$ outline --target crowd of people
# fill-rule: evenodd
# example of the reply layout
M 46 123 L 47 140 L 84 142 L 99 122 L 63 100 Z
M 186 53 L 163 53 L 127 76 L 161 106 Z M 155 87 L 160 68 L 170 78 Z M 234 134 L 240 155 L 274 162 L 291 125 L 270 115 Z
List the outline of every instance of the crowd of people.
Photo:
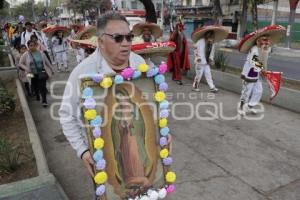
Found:
M 132 49 L 133 45 L 148 43 L 156 43 L 162 41 L 163 32 L 157 24 L 149 22 L 135 24 L 130 31 L 129 24 L 125 17 L 115 12 L 108 12 L 98 19 L 97 26 L 83 26 L 75 24 L 69 27 L 54 25 L 49 26 L 44 22 L 37 24 L 27 22 L 14 27 L 9 24 L 5 28 L 9 44 L 14 48 L 13 53 L 15 64 L 17 66 L 19 79 L 23 82 L 27 95 L 35 97 L 37 101 L 41 101 L 43 107 L 48 107 L 47 94 L 47 81 L 55 72 L 70 71 L 67 54 L 68 50 L 72 48 L 76 55 L 76 60 L 78 64 L 70 74 L 59 112 L 63 131 L 70 143 L 84 163 L 91 176 L 94 176 L 93 165 L 95 164 L 87 140 L 79 122 L 82 121 L 82 116 L 77 114 L 80 98 L 78 81 L 81 75 L 97 73 L 108 74 L 116 74 L 121 72 L 129 66 L 136 70 L 140 64 L 146 64 L 151 68 L 155 67 L 152 58 L 153 53 L 151 49 L 142 53 L 137 53 Z M 238 113 L 244 116 L 247 112 L 256 113 L 254 108 L 260 101 L 262 93 L 262 78 L 266 72 L 267 62 L 271 44 L 276 42 L 278 34 L 284 35 L 284 27 L 274 26 L 263 29 L 246 36 L 240 43 L 239 50 L 248 54 L 241 74 L 242 88 Z M 218 92 L 213 80 L 210 67 L 214 64 L 215 44 L 227 38 L 228 31 L 220 25 L 211 25 L 198 28 L 191 35 L 193 43 L 195 74 L 191 90 L 200 92 L 200 82 L 203 74 L 209 87 L 209 91 L 214 93 Z M 166 57 L 168 67 L 172 74 L 172 79 L 179 85 L 183 85 L 182 77 L 191 67 L 189 59 L 189 43 L 184 34 L 184 24 L 179 20 L 170 36 L 169 40 L 175 44 L 174 48 L 166 48 L 162 51 Z M 168 143 L 173 139 L 169 134 Z

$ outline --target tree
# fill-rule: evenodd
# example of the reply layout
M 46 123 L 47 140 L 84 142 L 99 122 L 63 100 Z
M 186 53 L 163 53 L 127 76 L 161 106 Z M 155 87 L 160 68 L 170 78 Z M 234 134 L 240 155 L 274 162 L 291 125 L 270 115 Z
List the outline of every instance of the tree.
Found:
M 157 23 L 157 18 L 154 5 L 152 1 L 150 0 L 140 0 L 140 1 L 144 6 L 146 13 L 146 21 L 148 22 Z

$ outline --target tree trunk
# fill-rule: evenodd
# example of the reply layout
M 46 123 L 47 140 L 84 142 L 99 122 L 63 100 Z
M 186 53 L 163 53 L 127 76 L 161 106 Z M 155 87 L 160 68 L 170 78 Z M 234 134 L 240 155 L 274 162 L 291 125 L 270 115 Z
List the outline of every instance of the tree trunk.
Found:
M 286 43 L 288 48 L 290 48 L 291 40 L 292 40 L 292 36 L 293 30 L 292 32 L 293 25 L 295 21 L 295 17 L 297 5 L 299 1 L 300 0 L 289 0 L 290 4 L 290 9 L 289 24 L 287 30 L 287 43 Z
M 148 22 L 157 23 L 157 18 L 154 5 L 152 1 L 150 0 L 140 0 L 140 2 L 144 5 L 146 12 L 146 21 Z
M 252 15 L 252 23 L 254 30 L 257 30 L 258 29 L 257 16 L 257 1 L 253 0 L 255 1 L 252 1 L 251 11 Z
M 272 19 L 271 25 L 275 25 L 277 21 L 278 6 L 278 0 L 274 0 L 273 4 L 273 8 Z
M 240 35 L 241 39 L 245 34 L 247 25 L 247 16 L 248 6 L 248 2 L 247 0 L 243 0 L 242 9 L 242 15 L 240 21 Z

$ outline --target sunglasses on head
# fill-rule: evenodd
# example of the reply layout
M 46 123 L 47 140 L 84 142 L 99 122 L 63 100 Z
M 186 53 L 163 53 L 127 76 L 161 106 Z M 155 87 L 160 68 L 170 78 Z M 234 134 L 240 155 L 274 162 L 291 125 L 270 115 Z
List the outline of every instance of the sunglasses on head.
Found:
M 106 35 L 111 37 L 116 43 L 120 43 L 123 42 L 124 38 L 125 38 L 127 42 L 132 42 L 132 41 L 134 37 L 135 36 L 131 33 L 125 35 L 119 34 L 113 34 L 103 33 L 103 35 Z

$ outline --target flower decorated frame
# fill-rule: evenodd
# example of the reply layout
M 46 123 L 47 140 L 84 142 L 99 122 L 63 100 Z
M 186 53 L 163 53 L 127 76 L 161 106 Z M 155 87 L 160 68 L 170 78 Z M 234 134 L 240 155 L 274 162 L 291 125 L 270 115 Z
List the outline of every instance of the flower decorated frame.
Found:
M 156 143 L 159 148 L 155 156 L 159 157 L 163 170 L 163 184 L 158 187 L 147 187 L 133 195 L 122 196 L 120 199 L 138 200 L 150 200 L 165 199 L 168 194 L 172 193 L 175 189 L 176 174 L 171 169 L 171 165 L 173 162 L 170 151 L 170 130 L 168 126 L 169 103 L 166 99 L 166 92 L 168 88 L 164 74 L 167 70 L 167 65 L 163 62 L 155 68 L 149 68 L 148 65 L 144 64 L 139 65 L 137 69 L 135 69 L 128 67 L 115 75 L 93 74 L 81 79 L 81 96 L 82 112 L 91 154 L 95 163 L 94 168 L 94 174 L 95 192 L 97 199 L 104 200 L 109 199 L 107 193 L 110 193 L 107 188 L 109 180 L 110 177 L 108 172 L 112 166 L 111 152 L 104 152 L 105 145 L 108 145 L 111 139 L 108 135 L 109 130 L 103 127 L 104 115 L 96 109 L 96 100 L 94 96 L 94 91 L 95 87 L 100 87 L 104 90 L 109 90 L 114 86 L 135 80 L 141 79 L 153 79 L 152 83 L 154 84 L 155 92 L 152 99 L 156 102 L 158 110 L 158 116 L 157 121 L 153 121 L 159 126 L 159 138 Z M 145 138 L 145 144 L 149 140 L 151 139 Z

